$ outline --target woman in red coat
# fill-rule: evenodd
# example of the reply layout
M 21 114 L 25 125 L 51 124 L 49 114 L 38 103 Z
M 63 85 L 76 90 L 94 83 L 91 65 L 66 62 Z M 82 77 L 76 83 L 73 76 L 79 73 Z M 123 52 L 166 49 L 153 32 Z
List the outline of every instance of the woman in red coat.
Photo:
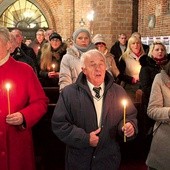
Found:
M 32 68 L 27 64 L 16 61 L 11 57 L 9 55 L 10 44 L 9 33 L 6 28 L 0 27 L 0 169 L 5 170 L 34 170 L 35 168 L 33 146 L 31 129 L 33 125 L 35 125 L 42 116 L 46 113 L 47 109 L 48 100 Z M 6 84 L 9 83 L 11 87 L 7 89 Z

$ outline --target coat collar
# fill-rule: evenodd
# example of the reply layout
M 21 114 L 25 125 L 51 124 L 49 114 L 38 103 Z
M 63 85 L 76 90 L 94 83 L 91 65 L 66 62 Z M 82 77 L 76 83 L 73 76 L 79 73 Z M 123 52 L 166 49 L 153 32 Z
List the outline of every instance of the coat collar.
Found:
M 167 87 L 170 88 L 170 78 L 165 71 L 166 70 L 161 70 L 161 76 L 162 80 Z
M 87 80 L 85 74 L 82 72 L 81 72 L 78 77 L 76 83 L 79 87 L 85 89 L 85 90 L 90 92 L 89 88 L 87 84 Z M 105 90 L 103 91 L 106 91 L 111 87 L 114 82 L 115 82 L 113 77 L 106 71 L 104 83 L 105 83 Z

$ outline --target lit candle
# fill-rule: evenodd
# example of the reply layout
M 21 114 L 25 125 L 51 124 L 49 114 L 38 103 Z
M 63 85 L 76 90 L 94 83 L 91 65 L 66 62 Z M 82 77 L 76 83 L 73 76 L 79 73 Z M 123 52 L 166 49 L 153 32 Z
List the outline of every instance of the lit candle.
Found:
M 8 108 L 8 113 L 9 115 L 11 111 L 10 110 L 10 96 L 9 92 L 11 87 L 11 84 L 10 83 L 6 83 L 6 86 L 5 86 L 7 90 L 7 94 Z
M 125 100 L 122 100 L 123 108 L 123 125 L 125 129 L 126 119 L 126 112 L 127 100 L 123 99 Z M 124 132 L 124 142 L 126 142 L 126 138 L 125 131 Z
M 55 71 L 55 64 L 52 64 L 53 71 Z

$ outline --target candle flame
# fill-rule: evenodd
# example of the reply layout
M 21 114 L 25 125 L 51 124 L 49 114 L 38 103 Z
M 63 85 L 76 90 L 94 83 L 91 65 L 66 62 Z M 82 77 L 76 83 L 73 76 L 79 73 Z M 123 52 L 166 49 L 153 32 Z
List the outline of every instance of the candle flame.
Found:
M 55 68 L 55 64 L 52 64 L 52 68 L 54 69 Z
M 8 91 L 9 91 L 10 87 L 11 89 L 11 84 L 10 83 L 6 83 L 6 85 L 5 86 Z
M 126 107 L 127 103 L 127 101 L 128 100 L 124 99 L 122 101 L 123 106 Z

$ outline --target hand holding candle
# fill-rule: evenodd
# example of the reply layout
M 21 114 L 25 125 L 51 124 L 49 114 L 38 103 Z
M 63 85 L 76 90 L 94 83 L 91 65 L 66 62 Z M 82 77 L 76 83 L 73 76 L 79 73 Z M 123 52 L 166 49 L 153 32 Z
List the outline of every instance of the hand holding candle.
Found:
M 55 73 L 55 64 L 52 64 L 52 68 Z
M 6 87 L 7 92 L 7 96 L 8 108 L 8 114 L 12 113 L 11 112 L 10 109 L 10 92 L 11 84 L 10 83 L 6 83 L 5 87 Z
M 125 129 L 126 119 L 126 112 L 127 100 L 123 99 L 125 100 L 122 100 L 123 108 L 123 125 Z M 124 129 L 124 142 L 126 142 L 126 138 L 125 131 Z

